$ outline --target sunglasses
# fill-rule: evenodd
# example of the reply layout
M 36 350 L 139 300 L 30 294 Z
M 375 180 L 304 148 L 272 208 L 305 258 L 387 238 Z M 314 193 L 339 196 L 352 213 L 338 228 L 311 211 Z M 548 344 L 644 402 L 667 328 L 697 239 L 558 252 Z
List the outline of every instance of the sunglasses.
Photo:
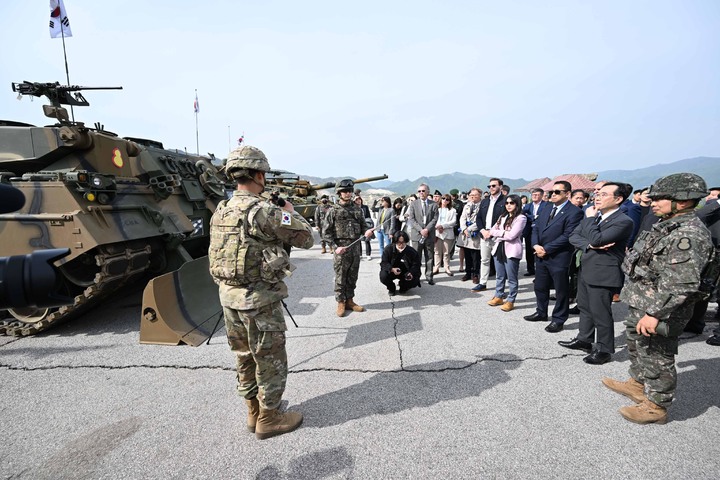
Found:
M 507 200 L 506 205 L 515 205 L 515 202 L 509 201 L 508 202 Z
M 487 185 L 487 188 L 495 188 L 499 186 L 500 185 Z
M 551 190 L 550 192 L 551 194 L 560 195 L 566 192 L 565 190 Z
M 418 193 L 422 193 L 426 192 L 426 190 L 417 190 Z

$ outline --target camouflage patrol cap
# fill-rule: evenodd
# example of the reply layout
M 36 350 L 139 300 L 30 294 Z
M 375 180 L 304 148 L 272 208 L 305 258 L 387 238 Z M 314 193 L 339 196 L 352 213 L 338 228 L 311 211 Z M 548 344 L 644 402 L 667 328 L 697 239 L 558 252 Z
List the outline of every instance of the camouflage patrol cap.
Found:
M 336 183 L 336 185 L 335 189 L 336 193 L 340 193 L 342 191 L 353 191 L 354 183 L 352 179 L 344 179 Z
M 695 200 L 703 198 L 707 195 L 707 188 L 705 180 L 698 175 L 691 173 L 678 173 L 665 176 L 658 179 L 649 189 L 647 196 L 652 199 L 657 199 L 666 198 L 683 201 L 684 200 Z
M 247 145 L 237 148 L 229 153 L 226 164 L 226 170 L 229 174 L 236 170 L 253 170 L 265 172 L 269 172 L 270 168 L 267 158 L 261 150 L 252 146 Z

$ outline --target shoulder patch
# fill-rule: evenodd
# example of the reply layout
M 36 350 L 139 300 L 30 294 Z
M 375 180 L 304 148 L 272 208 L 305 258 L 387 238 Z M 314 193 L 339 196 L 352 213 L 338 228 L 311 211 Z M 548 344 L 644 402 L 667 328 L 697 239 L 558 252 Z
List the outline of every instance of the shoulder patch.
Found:
M 679 240 L 677 247 L 678 249 L 684 251 L 691 249 L 692 247 L 690 239 L 688 237 L 684 237 Z
M 284 211 L 282 213 L 281 225 L 291 225 L 291 216 L 288 212 Z

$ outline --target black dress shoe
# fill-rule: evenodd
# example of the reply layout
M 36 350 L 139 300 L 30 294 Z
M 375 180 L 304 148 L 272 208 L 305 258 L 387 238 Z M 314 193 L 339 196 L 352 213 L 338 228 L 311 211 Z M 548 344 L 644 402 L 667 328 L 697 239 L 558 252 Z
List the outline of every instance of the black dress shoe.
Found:
M 551 333 L 557 333 L 563 330 L 563 324 L 558 322 L 551 322 L 550 324 L 545 327 L 545 331 Z
M 575 306 L 568 309 L 568 314 L 579 314 L 580 312 L 580 311 L 578 307 L 579 306 Z
M 601 365 L 610 361 L 612 357 L 610 353 L 595 351 L 589 355 L 583 358 L 583 362 L 594 365 Z
M 465 282 L 466 281 L 470 280 L 471 279 L 471 275 L 469 274 L 465 274 L 461 279 L 461 281 Z
M 706 340 L 706 343 L 709 345 L 716 346 L 720 346 L 720 335 L 713 335 Z
M 430 285 L 434 285 L 435 283 L 433 279 L 431 278 L 430 277 L 427 281 L 428 284 Z
M 527 277 L 531 276 L 533 276 L 536 274 L 533 272 L 527 272 L 523 275 Z
M 586 352 L 586 353 L 590 353 L 592 348 L 592 344 L 587 342 L 581 341 L 576 338 L 571 339 L 573 340 L 567 341 L 558 341 L 558 344 L 563 347 L 574 350 L 582 350 Z
M 533 322 L 546 321 L 548 320 L 546 316 L 542 316 L 536 312 L 535 313 L 522 317 L 525 319 L 524 320 Z

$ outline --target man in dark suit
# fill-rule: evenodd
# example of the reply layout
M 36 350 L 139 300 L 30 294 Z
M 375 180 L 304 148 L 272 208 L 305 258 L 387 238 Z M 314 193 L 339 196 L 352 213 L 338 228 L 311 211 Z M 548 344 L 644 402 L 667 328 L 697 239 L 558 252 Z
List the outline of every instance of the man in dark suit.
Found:
M 426 267 L 425 274 L 427 281 L 429 285 L 434 285 L 433 275 L 434 259 L 435 228 L 438 218 L 439 212 L 437 203 L 428 198 L 429 192 L 429 188 L 425 183 L 418 186 L 418 199 L 409 205 L 407 222 L 410 228 L 410 234 L 411 246 L 417 251 L 420 256 L 425 255 L 425 263 Z
M 536 312 L 523 318 L 528 321 L 546 321 L 551 286 L 555 288 L 556 302 L 553 310 L 551 323 L 544 328 L 548 333 L 556 333 L 562 331 L 564 322 L 568 319 L 569 299 L 569 267 L 574 248 L 569 241 L 569 237 L 583 218 L 582 211 L 568 200 L 572 189 L 568 181 L 559 181 L 554 184 L 550 197 L 553 207 L 543 211 L 536 221 L 532 234 L 532 242 L 536 258 L 536 272 L 534 284 L 534 290 L 536 297 Z
M 536 188 L 531 191 L 531 202 L 524 206 L 522 212 L 528 218 L 523 233 L 523 238 L 525 243 L 526 271 L 525 276 L 533 276 L 535 273 L 535 255 L 532 240 L 532 231 L 536 221 L 542 211 L 549 207 L 549 202 L 542 200 L 544 193 L 543 189 Z
M 491 178 L 488 186 L 489 196 L 481 201 L 479 211 L 477 215 L 477 224 L 481 227 L 480 234 L 482 236 L 480 248 L 481 254 L 481 264 L 479 280 L 479 284 L 472 288 L 474 292 L 485 290 L 488 279 L 490 275 L 492 256 L 492 252 L 494 241 L 490 234 L 490 229 L 501 215 L 505 212 L 505 202 L 506 196 L 502 193 L 503 181 L 497 178 Z
M 606 182 L 596 196 L 594 200 L 596 215 L 592 217 L 586 217 L 570 236 L 570 243 L 582 252 L 581 263 L 578 281 L 578 307 L 580 311 L 579 333 L 575 339 L 558 342 L 561 346 L 572 349 L 585 351 L 590 354 L 583 359 L 586 363 L 598 365 L 606 363 L 614 352 L 614 323 L 612 313 L 612 299 L 614 290 L 622 286 L 624 278 L 621 268 L 625 253 L 627 243 L 633 232 L 634 222 L 626 215 L 620 211 L 620 205 L 625 201 L 626 189 L 618 183 Z M 597 342 L 593 341 L 597 332 Z

